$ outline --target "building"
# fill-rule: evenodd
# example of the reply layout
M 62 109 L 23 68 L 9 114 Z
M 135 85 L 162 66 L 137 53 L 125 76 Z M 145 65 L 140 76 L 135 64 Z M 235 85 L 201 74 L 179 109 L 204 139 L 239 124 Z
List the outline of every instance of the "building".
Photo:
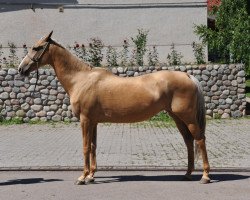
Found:
M 207 24 L 207 1 L 203 0 L 131 0 L 121 1 L 123 0 L 7 0 L 0 0 L 0 43 L 4 47 L 8 47 L 8 42 L 12 42 L 18 47 L 22 48 L 23 44 L 30 46 L 42 36 L 54 29 L 54 38 L 65 46 L 73 46 L 75 42 L 88 44 L 89 38 L 98 37 L 103 41 L 106 46 L 110 45 L 118 48 L 122 46 L 124 39 L 128 39 L 133 46 L 131 38 L 137 35 L 137 29 L 149 30 L 148 39 L 148 47 L 156 45 L 159 55 L 160 62 L 166 62 L 167 55 L 170 51 L 171 44 L 174 43 L 177 51 L 183 54 L 182 63 L 192 63 L 195 61 L 193 51 L 191 44 L 194 42 L 200 42 L 198 37 L 193 33 L 194 25 Z M 6 52 L 8 48 L 2 48 Z

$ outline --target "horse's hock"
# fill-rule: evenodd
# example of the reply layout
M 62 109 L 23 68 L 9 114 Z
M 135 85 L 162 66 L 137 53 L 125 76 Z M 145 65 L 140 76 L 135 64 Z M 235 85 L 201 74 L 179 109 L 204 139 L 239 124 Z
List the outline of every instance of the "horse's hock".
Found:
M 9 68 L 0 70 L 0 110 L 2 118 L 9 119 L 15 117 L 22 117 L 25 122 L 32 120 L 41 120 L 45 121 L 49 120 L 58 121 L 77 121 L 77 118 L 72 115 L 69 98 L 56 77 L 53 69 L 39 69 L 39 78 L 36 89 L 35 87 L 36 81 L 36 73 L 32 73 L 29 78 L 20 77 L 16 69 Z M 240 64 L 223 65 L 190 65 L 184 66 L 134 67 L 120 67 L 111 69 L 114 74 L 125 77 L 128 76 L 136 76 L 161 70 L 171 70 L 187 72 L 188 74 L 192 74 L 199 80 L 203 87 L 207 113 L 207 117 L 215 118 L 220 117 L 224 118 L 235 117 L 242 117 L 245 113 L 246 104 L 245 85 L 245 75 L 244 66 Z M 32 94 L 35 88 L 35 91 L 33 95 Z

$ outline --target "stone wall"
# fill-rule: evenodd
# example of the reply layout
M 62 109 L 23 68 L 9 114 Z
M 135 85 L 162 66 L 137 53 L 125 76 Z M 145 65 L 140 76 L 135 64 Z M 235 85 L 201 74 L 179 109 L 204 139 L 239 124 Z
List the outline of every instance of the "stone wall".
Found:
M 45 121 L 49 120 L 58 121 L 77 121 L 77 118 L 72 115 L 69 98 L 57 78 L 56 79 L 54 69 L 39 69 L 39 80 L 36 88 L 35 89 L 36 77 L 36 73 L 33 73 L 27 78 L 20 77 L 16 69 L 11 68 L 9 69 L 0 69 L 0 115 L 7 120 L 17 116 L 18 117 L 22 117 L 25 122 L 32 120 L 40 120 Z M 232 64 L 230 65 L 194 65 L 167 67 L 168 66 L 150 67 L 134 67 L 124 68 L 120 67 L 111 69 L 114 74 L 124 77 L 129 76 L 136 76 L 161 70 L 173 70 L 186 72 L 189 74 L 193 74 L 200 82 L 203 87 L 207 112 L 207 116 L 216 118 L 217 117 L 227 118 L 232 117 L 240 117 L 244 115 L 246 103 L 245 96 L 245 74 L 243 65 L 239 64 Z

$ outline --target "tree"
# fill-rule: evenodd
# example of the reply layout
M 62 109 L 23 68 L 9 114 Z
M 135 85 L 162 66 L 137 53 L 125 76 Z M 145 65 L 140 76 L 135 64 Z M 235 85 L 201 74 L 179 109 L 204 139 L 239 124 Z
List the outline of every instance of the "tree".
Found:
M 212 29 L 204 25 L 195 25 L 195 33 L 199 36 L 202 41 L 208 45 L 208 52 L 217 54 L 220 62 L 224 62 L 228 63 L 233 62 L 240 62 L 244 63 L 247 71 L 250 71 L 250 16 L 248 12 L 248 0 L 222 0 L 221 5 L 212 9 L 211 14 L 215 14 L 215 30 Z

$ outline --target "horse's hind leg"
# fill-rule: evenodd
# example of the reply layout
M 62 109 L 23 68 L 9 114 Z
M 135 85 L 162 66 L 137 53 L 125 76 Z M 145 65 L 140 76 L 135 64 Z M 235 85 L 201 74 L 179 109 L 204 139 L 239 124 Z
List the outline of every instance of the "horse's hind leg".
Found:
M 201 181 L 201 183 L 209 183 L 210 181 L 209 174 L 210 168 L 209 164 L 208 159 L 206 148 L 205 139 L 205 135 L 203 134 L 201 134 L 200 129 L 198 124 L 193 123 L 189 123 L 187 126 L 190 132 L 193 136 L 195 140 L 198 147 L 201 151 L 203 162 L 203 175 Z
M 80 119 L 82 129 L 83 145 L 84 162 L 84 166 L 83 173 L 78 179 L 75 184 L 79 185 L 87 183 L 86 182 L 86 177 L 89 175 L 90 171 L 90 158 L 91 144 L 93 132 L 93 128 L 94 128 L 92 123 L 87 119 L 86 118 L 81 116 Z
M 184 178 L 182 179 L 185 180 L 192 180 L 191 175 L 194 169 L 194 139 L 186 125 L 182 120 L 172 113 L 169 112 L 169 114 L 174 120 L 178 129 L 183 137 L 185 143 L 187 147 L 188 155 L 188 168 Z

